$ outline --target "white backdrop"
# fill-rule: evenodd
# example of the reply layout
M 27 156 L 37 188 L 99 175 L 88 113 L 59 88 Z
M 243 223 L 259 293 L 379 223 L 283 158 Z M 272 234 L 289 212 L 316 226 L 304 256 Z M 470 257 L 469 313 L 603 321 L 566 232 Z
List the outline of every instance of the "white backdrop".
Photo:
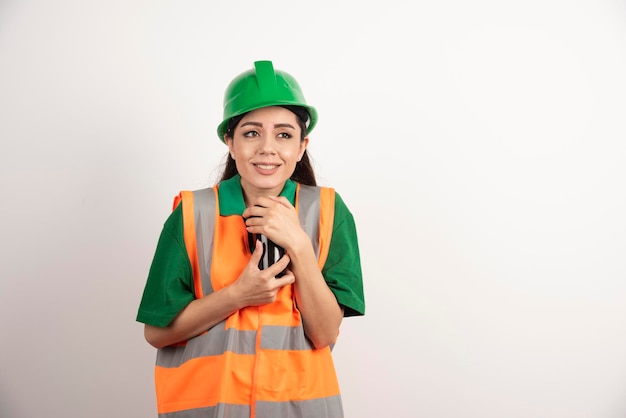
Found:
M 335 186 L 354 213 L 360 236 L 367 305 L 366 317 L 346 319 L 334 353 L 348 417 L 509 418 L 623 418 L 626 414 L 626 123 L 626 2 L 614 0 L 445 1 L 245 1 L 73 0 L 1 0 L 0 9 L 0 167 L 2 192 L 0 294 L 0 417 L 155 417 L 152 371 L 155 350 L 146 343 L 135 316 L 158 235 L 177 191 L 211 185 L 226 149 L 214 133 L 221 116 L 222 94 L 229 80 L 260 58 L 294 75 L 321 116 L 309 146 L 321 184 Z

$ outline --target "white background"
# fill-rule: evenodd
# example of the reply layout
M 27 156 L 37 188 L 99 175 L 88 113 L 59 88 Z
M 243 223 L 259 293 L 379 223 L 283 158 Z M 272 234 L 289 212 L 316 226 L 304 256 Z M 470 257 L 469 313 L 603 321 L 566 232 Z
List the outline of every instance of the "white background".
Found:
M 0 223 L 0 417 L 155 417 L 152 371 L 156 351 L 146 343 L 135 316 L 158 235 L 177 191 L 212 185 L 227 148 L 216 137 L 224 89 L 231 79 L 261 58 L 296 77 L 321 116 L 309 146 L 321 184 L 336 187 L 354 213 L 360 237 L 367 307 L 366 317 L 346 319 L 334 353 L 347 417 L 508 418 L 623 418 L 626 414 L 626 33 L 626 3 L 617 0 L 441 1 L 163 1 L 159 0 L 69 1 L 1 0 L 0 7 L 0 165 L 2 204 Z

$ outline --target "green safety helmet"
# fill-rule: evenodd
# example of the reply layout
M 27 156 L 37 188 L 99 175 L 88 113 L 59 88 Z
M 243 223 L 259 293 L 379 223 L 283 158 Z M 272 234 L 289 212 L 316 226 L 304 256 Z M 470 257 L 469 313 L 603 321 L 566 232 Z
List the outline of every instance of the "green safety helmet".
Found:
M 242 73 L 232 80 L 226 89 L 224 99 L 223 121 L 219 124 L 217 131 L 219 138 L 223 141 L 229 122 L 232 118 L 253 110 L 265 107 L 287 105 L 303 107 L 307 112 L 310 119 L 306 123 L 308 135 L 317 123 L 318 116 L 315 108 L 307 104 L 299 84 L 291 75 L 282 71 L 275 70 L 271 61 L 257 61 L 253 63 L 255 68 Z

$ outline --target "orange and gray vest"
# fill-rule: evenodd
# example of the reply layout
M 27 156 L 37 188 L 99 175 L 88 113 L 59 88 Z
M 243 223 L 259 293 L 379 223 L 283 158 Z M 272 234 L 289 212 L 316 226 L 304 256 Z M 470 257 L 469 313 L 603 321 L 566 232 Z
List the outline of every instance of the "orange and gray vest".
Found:
M 160 418 L 256 418 L 295 417 L 342 418 L 343 414 L 340 392 L 330 348 L 315 349 L 305 334 L 300 313 L 296 306 L 293 285 L 281 288 L 274 302 L 260 306 L 243 308 L 205 332 L 185 342 L 158 349 L 155 371 L 157 407 Z M 219 216 L 219 186 L 195 191 L 183 191 L 175 198 L 174 208 L 182 201 L 185 244 L 192 268 L 195 297 L 200 298 L 233 283 L 250 260 L 247 231 L 241 215 Z M 317 254 L 320 270 L 324 266 L 330 243 L 333 225 L 335 192 L 332 188 L 308 186 L 297 184 L 295 206 L 302 226 L 309 236 Z

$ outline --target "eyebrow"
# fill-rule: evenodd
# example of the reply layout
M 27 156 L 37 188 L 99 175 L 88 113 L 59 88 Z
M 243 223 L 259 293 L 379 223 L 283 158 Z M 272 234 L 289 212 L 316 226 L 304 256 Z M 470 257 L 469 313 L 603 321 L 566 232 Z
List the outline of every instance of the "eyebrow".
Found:
M 287 123 L 282 123 L 274 125 L 275 128 L 289 128 L 294 129 L 296 128 L 292 125 Z
M 280 123 L 274 125 L 274 128 L 290 128 L 295 130 L 294 126 L 288 123 Z M 242 124 L 241 127 L 246 127 L 244 126 L 251 125 L 256 126 L 261 128 L 263 127 L 262 123 L 251 121 L 249 121 Z

